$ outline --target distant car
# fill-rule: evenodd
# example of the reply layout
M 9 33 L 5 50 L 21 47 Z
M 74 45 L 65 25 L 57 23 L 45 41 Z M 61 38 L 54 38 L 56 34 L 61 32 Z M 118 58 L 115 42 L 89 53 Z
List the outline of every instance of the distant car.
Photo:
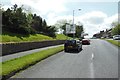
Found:
M 92 37 L 92 39 L 96 39 L 96 37 Z
M 82 42 L 80 40 L 76 40 L 72 39 L 74 40 L 66 40 L 64 46 L 64 51 L 67 52 L 70 50 L 74 50 L 78 51 L 82 50 Z
M 82 42 L 83 45 L 90 45 L 90 40 L 88 39 L 83 39 Z
M 106 37 L 101 37 L 101 39 L 104 39 Z
M 120 40 L 120 35 L 114 35 L 113 38 L 115 40 Z

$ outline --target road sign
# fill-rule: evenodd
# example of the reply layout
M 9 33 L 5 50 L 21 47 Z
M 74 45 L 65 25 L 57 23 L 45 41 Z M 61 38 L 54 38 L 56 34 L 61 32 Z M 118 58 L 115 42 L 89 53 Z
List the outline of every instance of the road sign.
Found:
M 66 34 L 75 33 L 76 31 L 75 25 L 66 25 Z

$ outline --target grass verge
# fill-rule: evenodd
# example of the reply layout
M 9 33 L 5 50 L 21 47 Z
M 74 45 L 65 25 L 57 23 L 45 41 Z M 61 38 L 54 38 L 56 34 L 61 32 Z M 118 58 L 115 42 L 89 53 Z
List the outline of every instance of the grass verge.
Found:
M 53 40 L 53 38 L 51 37 L 40 34 L 36 34 L 34 35 L 23 36 L 21 35 L 17 36 L 13 35 L 15 36 L 11 35 L 1 35 L 0 36 L 2 36 L 2 42 L 25 42 L 34 41 L 38 41 L 49 40 Z
M 110 40 L 104 39 L 107 41 L 119 47 L 120 47 L 120 42 L 115 40 Z
M 58 46 L 60 47 L 50 48 L 46 50 L 43 50 L 39 52 L 33 53 L 22 57 L 13 59 L 8 61 L 2 62 L 2 64 L 0 64 L 0 67 L 2 65 L 1 69 L 2 67 L 2 71 L 1 72 L 3 73 L 0 73 L 1 76 L 2 74 L 3 78 L 11 74 L 12 73 L 20 71 L 20 70 L 25 68 L 27 65 L 27 67 L 36 63 L 50 56 L 59 52 L 63 50 L 64 47 L 62 46 Z
M 54 38 L 44 35 L 40 34 L 30 35 L 26 36 L 18 35 L 11 35 L 3 34 L 1 35 L 0 36 L 0 42 L 4 43 L 9 42 L 28 42 L 39 41 L 52 40 L 64 40 L 68 38 L 70 39 L 70 37 L 68 37 L 63 34 L 56 34 L 56 38 Z

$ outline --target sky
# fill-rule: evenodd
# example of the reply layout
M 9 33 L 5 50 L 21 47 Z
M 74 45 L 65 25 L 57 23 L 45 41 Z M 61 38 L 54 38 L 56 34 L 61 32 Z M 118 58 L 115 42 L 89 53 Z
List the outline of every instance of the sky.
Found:
M 25 5 L 23 6 L 27 9 L 30 9 L 33 13 L 37 13 L 36 14 L 41 16 L 44 20 L 45 19 L 48 25 L 53 25 L 59 20 L 65 19 L 68 20 L 72 20 L 73 18 L 73 9 L 74 11 L 74 23 L 78 23 L 78 22 L 82 23 L 84 28 L 84 32 L 90 34 L 87 36 L 92 37 L 93 34 L 97 33 L 102 30 L 110 29 L 111 27 L 111 23 L 114 22 L 118 21 L 118 4 L 119 0 L 1 0 L 2 7 L 6 9 L 12 7 L 12 5 L 17 4 L 18 6 Z M 81 9 L 80 11 L 77 9 Z

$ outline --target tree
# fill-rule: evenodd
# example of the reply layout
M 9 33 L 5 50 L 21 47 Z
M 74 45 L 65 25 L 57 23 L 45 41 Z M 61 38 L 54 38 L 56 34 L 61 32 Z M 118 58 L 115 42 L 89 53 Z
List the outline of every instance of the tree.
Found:
M 23 14 L 22 9 L 20 6 L 18 9 L 16 5 L 15 4 L 13 10 L 14 8 L 14 10 L 12 14 L 13 14 L 11 18 L 12 22 L 12 26 L 15 27 L 11 30 L 14 32 L 16 32 L 22 34 L 28 34 L 32 31 L 30 31 L 30 27 L 28 21 L 27 20 L 26 13 L 24 13 Z
M 11 21 L 12 13 L 12 9 L 11 11 L 9 7 L 7 10 L 2 12 L 2 26 L 3 30 L 6 29 L 8 30 L 13 27 L 11 25 L 12 23 L 12 19 Z
M 55 25 L 58 32 L 59 28 L 62 33 L 62 30 L 65 30 L 65 26 L 67 22 L 67 20 L 65 19 L 60 19 L 62 20 L 58 20 Z
M 41 17 L 36 15 L 35 13 L 33 16 L 32 14 L 32 20 L 33 18 L 32 22 L 31 27 L 36 30 L 37 33 L 43 32 L 42 22 L 42 18 Z
M 56 29 L 56 27 L 54 26 L 48 26 L 46 21 L 44 18 L 44 20 L 39 16 L 35 14 L 33 14 L 30 12 L 25 13 L 25 11 L 23 11 L 23 7 L 18 7 L 15 3 L 11 9 L 9 7 L 6 11 L 2 10 L 2 19 L 3 19 L 2 23 L 3 31 L 7 31 L 12 33 L 16 33 L 26 35 L 37 33 L 40 33 L 53 37 L 57 36 L 55 35 Z
M 32 29 L 29 24 L 29 21 L 27 19 L 26 13 L 23 12 L 21 7 L 18 8 L 16 4 L 14 5 L 13 5 L 12 9 L 9 8 L 1 14 L 3 14 L 2 18 L 3 20 L 2 24 L 3 26 L 3 31 L 6 30 L 10 32 L 22 34 L 28 34 L 32 33 Z
M 79 26 L 81 25 L 76 25 L 76 37 L 80 38 L 83 31 L 83 25 Z
M 56 30 L 55 26 L 49 26 L 47 30 L 48 32 L 47 31 L 49 37 L 50 36 L 55 38 L 57 36 L 55 34 Z
M 112 22 L 112 25 L 111 23 L 112 28 L 113 28 L 118 25 L 118 22 Z
M 45 18 L 42 23 L 43 30 L 46 34 L 47 32 L 47 24 Z
M 64 19 L 57 21 L 57 23 L 55 25 L 60 28 L 62 29 L 60 30 L 64 30 L 63 33 L 64 34 L 66 35 L 66 25 L 70 25 L 73 26 L 71 25 L 72 21 L 70 20 L 68 21 Z M 75 37 L 79 37 L 78 38 L 80 37 L 82 32 L 84 31 L 83 26 L 84 25 L 76 25 L 75 23 L 76 29 Z M 73 34 L 68 34 L 67 36 L 73 37 Z
M 120 35 L 120 24 L 117 24 L 112 30 L 112 34 L 115 35 Z

